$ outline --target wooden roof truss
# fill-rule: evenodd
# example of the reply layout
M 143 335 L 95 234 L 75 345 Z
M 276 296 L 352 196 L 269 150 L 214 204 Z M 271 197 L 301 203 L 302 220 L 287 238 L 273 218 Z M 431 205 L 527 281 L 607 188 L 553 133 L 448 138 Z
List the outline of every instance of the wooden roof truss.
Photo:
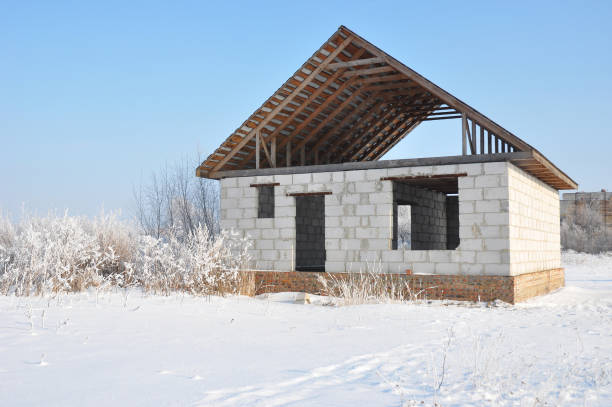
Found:
M 201 177 L 218 178 L 220 172 L 249 169 L 272 168 L 279 166 L 302 166 L 378 160 L 422 122 L 434 120 L 461 119 L 462 155 L 471 155 L 533 151 L 535 159 L 519 164 L 533 174 L 558 189 L 575 189 L 577 185 L 531 146 L 463 102 L 448 93 L 342 25 L 264 104 L 224 141 L 222 145 L 199 166 L 196 172 Z

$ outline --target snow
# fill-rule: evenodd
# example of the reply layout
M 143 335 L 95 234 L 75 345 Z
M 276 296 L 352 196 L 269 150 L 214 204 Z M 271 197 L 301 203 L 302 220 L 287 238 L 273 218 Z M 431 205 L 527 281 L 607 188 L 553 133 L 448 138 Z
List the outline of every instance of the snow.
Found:
M 294 304 L 295 292 L 256 297 L 233 297 L 149 296 L 135 290 L 126 298 L 123 292 L 88 292 L 55 297 L 0 297 L 0 405 L 129 405 L 292 406 L 323 405 L 345 406 L 480 405 L 577 405 L 612 406 L 612 254 L 597 256 L 569 252 L 563 254 L 567 286 L 557 292 L 513 306 L 506 304 L 478 304 L 439 302 L 345 306 L 329 306 L 329 298 L 312 296 L 310 305 Z

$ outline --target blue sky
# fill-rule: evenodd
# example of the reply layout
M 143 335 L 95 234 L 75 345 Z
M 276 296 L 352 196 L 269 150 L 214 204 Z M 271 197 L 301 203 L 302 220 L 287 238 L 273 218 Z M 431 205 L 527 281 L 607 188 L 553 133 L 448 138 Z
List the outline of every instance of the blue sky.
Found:
M 158 168 L 199 152 L 207 156 L 300 66 L 342 23 L 533 145 L 580 184 L 580 190 L 612 189 L 612 126 L 609 119 L 612 105 L 612 2 L 367 2 L 135 2 L 70 2 L 0 1 L 0 208 L 15 214 L 24 205 L 37 213 L 68 208 L 72 214 L 95 215 L 103 205 L 106 210 L 121 208 L 129 215 L 132 205 L 132 188 Z M 384 158 L 404 158 L 460 154 L 460 123 L 455 120 L 423 123 Z

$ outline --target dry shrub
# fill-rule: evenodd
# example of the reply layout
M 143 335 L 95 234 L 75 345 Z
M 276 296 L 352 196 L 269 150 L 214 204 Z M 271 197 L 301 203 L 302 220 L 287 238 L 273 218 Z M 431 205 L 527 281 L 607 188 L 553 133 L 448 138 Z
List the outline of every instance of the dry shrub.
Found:
M 146 291 L 167 294 L 178 291 L 199 295 L 238 294 L 245 282 L 238 270 L 247 266 L 249 242 L 226 230 L 213 238 L 205 227 L 200 226 L 190 235 L 179 237 L 171 232 L 163 237 L 155 238 L 138 234 L 129 222 L 122 221 L 114 214 L 103 214 L 93 219 L 63 215 L 51 215 L 44 217 L 25 216 L 17 226 L 4 217 L 0 218 L 0 293 L 24 296 L 63 292 L 78 292 L 90 287 L 111 288 L 141 287 Z
M 325 273 L 317 277 L 324 293 L 340 300 L 340 305 L 351 305 L 394 302 L 413 301 L 418 300 L 422 292 L 417 293 L 412 291 L 407 280 L 401 279 L 399 274 L 380 273 L 380 265 L 375 266 L 368 266 L 368 270 L 355 273 Z

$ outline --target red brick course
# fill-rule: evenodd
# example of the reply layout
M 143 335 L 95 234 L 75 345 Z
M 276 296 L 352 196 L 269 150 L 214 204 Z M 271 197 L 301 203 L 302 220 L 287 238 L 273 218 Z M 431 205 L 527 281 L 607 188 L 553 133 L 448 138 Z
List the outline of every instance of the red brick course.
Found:
M 498 299 L 512 304 L 523 301 L 536 296 L 545 294 L 564 286 L 564 270 L 560 268 L 525 274 L 517 276 L 488 276 L 389 274 L 385 276 L 389 282 L 409 287 L 412 294 L 418 294 L 418 299 L 442 299 L 472 301 L 492 301 Z M 328 273 L 314 272 L 286 272 L 264 271 L 251 271 L 246 273 L 252 274 L 254 287 L 249 290 L 249 294 L 256 294 L 282 292 L 306 292 L 314 294 L 326 294 L 317 278 L 321 276 L 329 279 Z M 337 279 L 349 278 L 351 273 L 331 273 Z M 405 296 L 408 297 L 408 289 Z

